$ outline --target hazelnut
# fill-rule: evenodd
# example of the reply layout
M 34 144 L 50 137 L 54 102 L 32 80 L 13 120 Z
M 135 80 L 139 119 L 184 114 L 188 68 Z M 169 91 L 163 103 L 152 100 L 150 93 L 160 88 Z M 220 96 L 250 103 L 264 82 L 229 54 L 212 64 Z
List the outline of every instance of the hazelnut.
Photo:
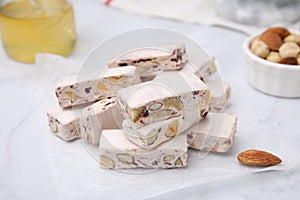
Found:
M 280 56 L 282 59 L 285 58 L 297 58 L 300 51 L 300 47 L 296 44 L 292 42 L 289 42 L 285 43 L 280 47 L 279 52 Z
M 268 55 L 266 59 L 269 61 L 278 63 L 279 61 L 280 63 L 281 58 L 279 53 L 274 51 L 271 51 L 269 55 Z
M 262 58 L 266 58 L 268 55 L 270 50 L 267 44 L 260 40 L 256 40 L 252 42 L 250 48 L 251 52 L 258 56 Z
M 291 42 L 296 43 L 300 42 L 300 35 L 293 33 L 292 34 L 284 38 L 284 42 Z

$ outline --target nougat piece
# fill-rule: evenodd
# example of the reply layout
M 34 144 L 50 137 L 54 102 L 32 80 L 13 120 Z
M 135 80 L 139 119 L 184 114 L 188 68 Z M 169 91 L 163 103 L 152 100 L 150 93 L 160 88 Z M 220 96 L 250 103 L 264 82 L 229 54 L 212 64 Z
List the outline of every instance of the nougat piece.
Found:
M 125 118 L 129 119 L 135 124 L 136 128 L 142 127 L 163 120 L 182 115 L 184 116 L 182 119 L 187 121 L 192 120 L 198 121 L 206 115 L 208 111 L 208 103 L 210 96 L 208 87 L 196 76 L 193 74 L 174 71 L 167 72 L 164 72 L 160 74 L 152 81 L 139 84 L 120 90 L 117 95 L 117 100 Z
M 80 131 L 79 120 L 80 114 L 82 109 L 90 105 L 91 104 L 84 104 L 86 105 L 75 106 L 77 107 L 63 109 L 61 108 L 56 108 L 52 109 L 47 112 L 48 122 L 50 128 L 53 134 L 61 138 L 66 141 L 74 140 L 75 139 L 80 138 Z
M 164 72 L 155 77 L 153 81 L 161 84 L 174 93 L 182 94 L 179 99 L 182 105 L 182 109 L 181 126 L 180 131 L 185 130 L 199 121 L 208 114 L 208 104 L 210 96 L 210 91 L 206 84 L 195 75 L 188 72 L 174 72 L 170 71 L 168 72 Z
M 193 149 L 211 151 L 223 153 L 221 152 L 227 152 L 231 147 L 233 143 L 233 139 L 236 133 L 237 117 L 233 115 L 229 114 L 221 113 L 209 113 L 206 118 L 202 120 L 197 124 L 182 133 L 187 134 L 187 139 L 189 147 Z
M 152 149 L 165 142 L 172 139 L 177 135 L 180 133 L 181 129 L 181 116 L 177 117 L 176 117 L 162 121 L 157 122 L 140 128 L 136 128 L 134 124 L 134 123 L 129 120 L 124 120 L 122 125 L 124 134 L 125 134 L 126 138 L 135 144 L 143 148 L 148 149 Z
M 94 145 L 98 145 L 100 138 L 102 130 L 109 129 L 120 129 L 122 125 L 124 119 L 122 114 L 121 114 L 114 97 L 108 97 L 97 102 L 83 109 L 80 118 L 80 122 L 81 138 L 85 140 Z
M 64 108 L 89 102 L 94 102 L 97 100 L 105 98 L 110 96 L 114 96 L 116 92 L 122 88 L 125 88 L 131 85 L 141 82 L 140 77 L 136 73 L 136 67 L 132 66 L 126 66 L 128 67 L 119 68 L 105 69 L 102 76 L 86 80 L 87 79 L 80 79 L 75 76 L 67 77 L 61 80 L 57 83 L 55 91 L 57 96 L 60 107 Z
M 229 84 L 224 82 L 220 82 L 209 80 L 206 83 L 210 90 L 210 95 L 211 93 L 209 104 L 209 108 L 211 112 L 223 112 L 227 105 L 228 105 L 231 94 L 231 88 Z
M 200 65 L 196 63 L 194 64 L 190 62 L 187 62 L 184 67 L 179 71 L 183 72 L 187 72 L 192 73 L 199 77 L 201 80 L 205 80 L 205 81 L 209 79 L 209 77 L 217 71 L 216 64 L 214 60 L 215 59 L 211 59 L 204 63 L 200 64 Z
M 136 168 L 176 168 L 185 167 L 187 163 L 188 152 L 187 143 L 187 139 L 186 135 L 182 134 L 163 144 L 151 150 L 144 149 L 128 141 L 121 130 L 104 130 L 102 133 L 99 147 L 100 161 L 100 167 L 104 168 L 113 169 Z
M 136 49 L 126 52 L 112 60 L 108 65 L 109 68 L 122 67 L 132 65 L 137 67 L 137 73 L 144 77 L 150 76 L 152 73 L 160 71 L 177 70 L 182 68 L 186 62 L 185 56 L 186 52 L 185 45 L 182 43 L 177 43 L 179 44 L 168 45 L 160 47 L 148 47 Z

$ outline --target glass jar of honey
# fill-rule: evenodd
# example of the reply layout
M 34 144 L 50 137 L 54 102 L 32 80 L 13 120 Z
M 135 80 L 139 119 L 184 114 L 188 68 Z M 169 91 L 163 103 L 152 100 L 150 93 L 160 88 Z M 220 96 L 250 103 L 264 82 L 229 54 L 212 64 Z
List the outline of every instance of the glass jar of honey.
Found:
M 11 1 L 4 0 L 0 1 L 0 28 L 3 47 L 8 55 L 12 58 L 19 61 L 31 63 L 35 62 L 35 53 L 50 53 L 65 56 L 69 55 L 72 51 L 75 45 L 76 39 L 76 34 L 73 7 L 65 0 L 9 0 Z

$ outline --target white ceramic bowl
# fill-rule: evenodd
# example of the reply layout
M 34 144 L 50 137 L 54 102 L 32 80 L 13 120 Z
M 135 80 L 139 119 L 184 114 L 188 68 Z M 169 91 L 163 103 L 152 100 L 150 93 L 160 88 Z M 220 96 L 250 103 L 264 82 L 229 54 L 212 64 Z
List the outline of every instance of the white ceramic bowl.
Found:
M 268 61 L 257 56 L 251 52 L 249 47 L 251 41 L 258 35 L 247 38 L 243 45 L 243 50 L 245 54 L 247 71 L 246 74 L 248 82 L 255 88 L 267 94 L 280 97 L 286 97 L 293 98 L 300 97 L 300 65 L 290 65 L 275 63 Z

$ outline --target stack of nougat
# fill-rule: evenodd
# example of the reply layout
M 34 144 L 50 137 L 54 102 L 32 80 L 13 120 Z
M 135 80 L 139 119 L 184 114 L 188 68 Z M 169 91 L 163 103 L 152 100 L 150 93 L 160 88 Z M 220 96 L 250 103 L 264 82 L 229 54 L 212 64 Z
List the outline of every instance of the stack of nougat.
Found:
M 180 43 L 162 48 L 148 47 L 129 51 L 109 62 L 108 67 L 100 78 L 92 77 L 81 79 L 74 77 L 68 77 L 61 80 L 56 87 L 56 94 L 60 107 L 51 110 L 47 113 L 49 125 L 54 134 L 67 141 L 81 138 L 94 145 L 99 145 L 100 167 L 113 169 L 132 168 L 175 168 L 187 166 L 188 148 L 219 152 L 226 152 L 231 148 L 236 130 L 237 119 L 234 115 L 222 113 L 227 105 L 231 91 L 229 84 L 224 84 L 210 79 L 211 75 L 216 72 L 215 60 L 208 56 L 199 63 L 192 63 L 188 61 L 184 44 Z

